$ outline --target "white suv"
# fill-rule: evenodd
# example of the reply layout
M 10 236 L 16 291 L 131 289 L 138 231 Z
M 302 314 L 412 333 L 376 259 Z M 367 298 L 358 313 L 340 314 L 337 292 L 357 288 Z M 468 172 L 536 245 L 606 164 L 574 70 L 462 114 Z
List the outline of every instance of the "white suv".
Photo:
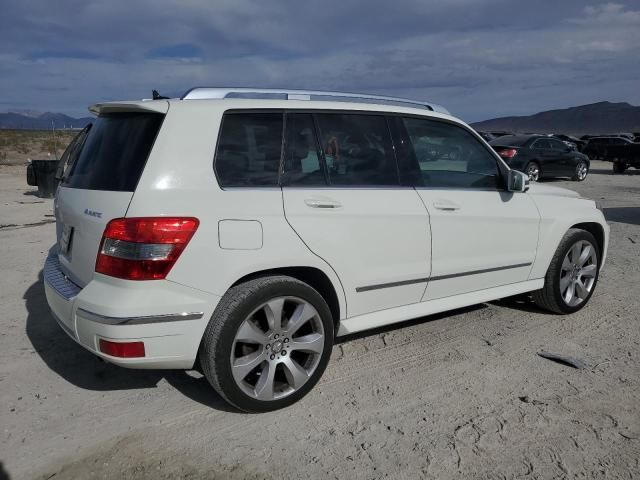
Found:
M 92 127 L 80 134 L 66 152 L 63 178 L 56 195 L 57 243 L 46 262 L 44 273 L 47 300 L 61 328 L 82 346 L 108 361 L 125 367 L 190 369 L 199 366 L 219 395 L 244 411 L 265 411 L 284 407 L 300 399 L 315 385 L 327 365 L 335 337 L 503 297 L 530 292 L 538 305 L 557 313 L 571 313 L 583 308 L 593 293 L 608 245 L 609 228 L 595 203 L 567 190 L 529 183 L 525 175 L 511 170 L 473 130 L 440 107 L 401 99 L 330 92 L 199 88 L 189 91 L 183 98 L 96 104 L 89 109 L 98 116 Z

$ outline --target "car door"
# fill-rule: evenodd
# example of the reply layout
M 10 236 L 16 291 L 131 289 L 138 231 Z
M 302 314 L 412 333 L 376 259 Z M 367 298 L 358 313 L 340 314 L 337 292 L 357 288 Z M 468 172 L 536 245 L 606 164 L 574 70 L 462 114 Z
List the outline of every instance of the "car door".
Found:
M 573 176 L 577 162 L 575 152 L 563 142 L 555 139 L 548 139 L 553 153 L 554 170 L 556 175 L 561 176 Z
M 531 148 L 536 152 L 536 156 L 539 161 L 542 175 L 547 176 L 553 176 L 557 174 L 557 161 L 556 154 L 553 150 L 549 138 L 539 138 L 533 142 Z
M 286 114 L 286 144 L 282 193 L 287 221 L 312 252 L 326 261 L 338 275 L 344 289 L 349 317 L 418 302 L 422 298 L 430 271 L 431 244 L 428 214 L 420 198 L 411 187 L 399 185 L 397 166 L 386 120 L 382 114 L 322 113 L 298 113 Z
M 608 146 L 609 148 L 610 142 L 611 143 L 609 138 L 600 138 L 596 143 L 596 156 L 597 158 L 601 158 L 606 157 Z
M 403 129 L 407 140 L 395 142 L 415 145 L 427 141 L 457 146 L 460 154 L 457 158 L 423 158 L 416 156 L 400 164 L 411 169 L 407 176 L 414 179 L 414 184 L 429 213 L 432 239 L 432 262 L 430 279 L 424 297 L 425 301 L 526 281 L 536 254 L 540 216 L 532 199 L 525 193 L 506 191 L 503 187 L 503 178 L 508 168 L 499 165 L 496 156 L 480 142 L 478 138 L 464 127 L 443 120 L 404 117 L 396 121 L 400 133 Z M 411 154 L 411 148 L 405 148 L 404 153 Z M 411 168 L 411 162 L 416 162 L 416 166 Z

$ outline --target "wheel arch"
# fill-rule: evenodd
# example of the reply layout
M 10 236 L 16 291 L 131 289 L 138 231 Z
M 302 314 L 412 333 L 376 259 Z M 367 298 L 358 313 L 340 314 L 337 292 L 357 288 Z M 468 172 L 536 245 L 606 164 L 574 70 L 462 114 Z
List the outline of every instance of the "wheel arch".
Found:
M 344 313 L 341 309 L 338 293 L 330 278 L 319 268 L 306 266 L 290 266 L 267 269 L 253 272 L 245 275 L 235 281 L 229 288 L 256 278 L 277 275 L 283 275 L 291 277 L 301 281 L 309 285 L 320 293 L 327 303 L 332 314 L 336 333 L 339 327 L 341 313 Z
M 605 247 L 605 235 L 604 228 L 599 223 L 595 222 L 584 222 L 582 223 L 575 224 L 570 227 L 571 228 L 584 230 L 592 234 L 595 238 L 598 244 L 598 250 L 600 254 L 598 257 L 599 262 L 602 262 L 602 253 Z

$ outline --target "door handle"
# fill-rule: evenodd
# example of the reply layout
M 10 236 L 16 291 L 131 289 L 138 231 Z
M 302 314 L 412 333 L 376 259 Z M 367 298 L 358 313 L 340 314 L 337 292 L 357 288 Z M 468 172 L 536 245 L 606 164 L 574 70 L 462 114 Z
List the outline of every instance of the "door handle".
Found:
M 341 207 L 343 205 L 339 202 L 334 200 L 317 198 L 309 198 L 304 200 L 305 204 L 311 208 L 332 209 L 336 209 Z
M 452 202 L 446 201 L 437 201 L 433 203 L 434 208 L 445 211 L 455 211 L 460 209 L 460 206 Z

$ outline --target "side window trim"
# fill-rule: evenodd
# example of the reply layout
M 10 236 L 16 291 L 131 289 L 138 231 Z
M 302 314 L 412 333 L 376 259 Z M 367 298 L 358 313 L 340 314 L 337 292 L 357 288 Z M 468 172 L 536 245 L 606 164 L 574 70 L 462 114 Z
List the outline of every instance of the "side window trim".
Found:
M 297 188 L 326 188 L 329 186 L 328 177 L 322 146 L 319 139 L 319 130 L 315 116 L 312 112 L 292 110 L 285 110 L 283 113 L 284 117 L 283 126 L 283 144 L 281 158 L 281 168 L 279 182 L 280 187 Z M 309 115 L 312 121 L 316 147 L 319 162 L 323 173 L 324 181 L 324 185 L 300 185 L 290 184 L 287 175 L 287 157 L 289 153 L 289 117 L 294 115 Z
M 399 188 L 402 186 L 402 176 L 400 171 L 400 167 L 398 159 L 397 151 L 395 143 L 394 138 L 389 121 L 389 117 L 385 114 L 384 118 L 392 150 L 392 155 L 394 160 L 396 175 Z
M 325 184 L 326 188 L 331 186 L 330 177 L 326 160 L 325 153 L 321 140 L 320 133 L 320 129 L 317 117 L 315 112 L 310 114 L 311 116 L 314 128 L 314 133 L 316 140 L 317 148 L 319 153 L 319 157 L 324 175 Z
M 420 167 L 409 137 L 401 117 L 397 115 L 386 115 L 387 121 L 390 128 L 396 162 L 399 173 L 400 186 L 412 188 L 425 186 L 420 171 Z

